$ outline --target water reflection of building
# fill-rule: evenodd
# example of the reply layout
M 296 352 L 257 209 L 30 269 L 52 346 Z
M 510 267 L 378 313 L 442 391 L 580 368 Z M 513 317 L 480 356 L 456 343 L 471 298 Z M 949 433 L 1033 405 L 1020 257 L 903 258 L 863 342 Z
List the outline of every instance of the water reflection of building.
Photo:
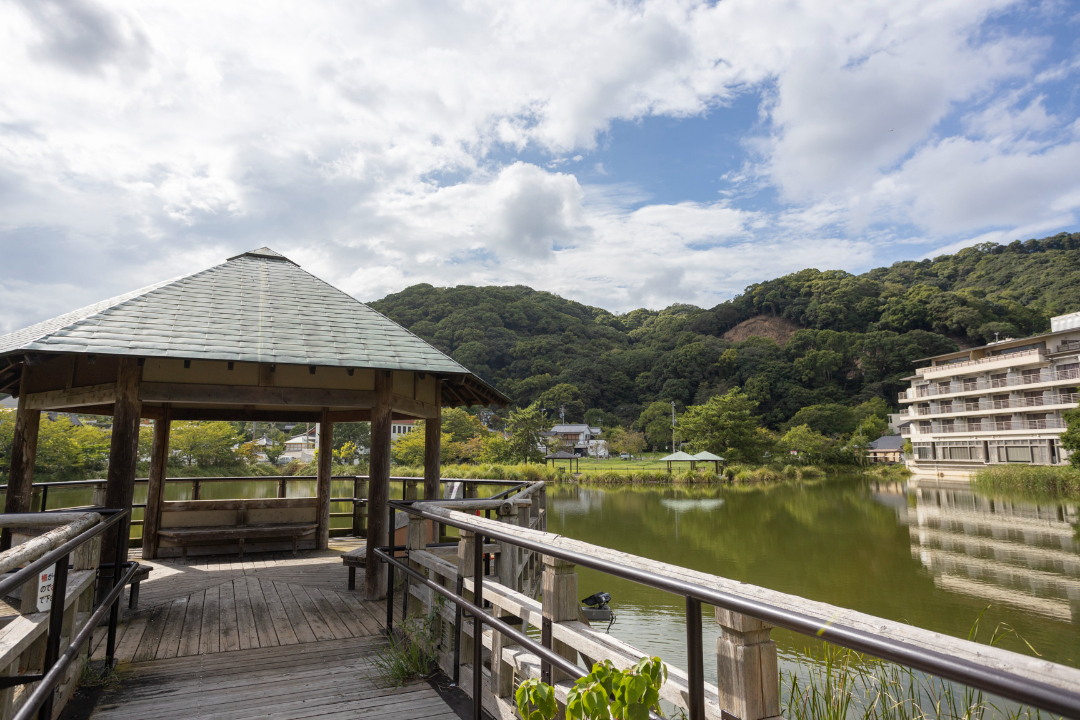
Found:
M 881 484 L 876 494 L 880 500 L 895 507 L 901 520 L 909 526 L 912 554 L 932 573 L 936 585 L 947 591 L 975 597 L 990 603 L 999 603 L 1060 620 L 1078 622 L 1080 617 L 1080 509 L 1076 504 L 1041 504 L 1007 501 L 981 496 L 970 490 L 923 482 L 904 485 L 897 483 Z M 903 493 L 904 503 L 897 502 L 897 495 Z

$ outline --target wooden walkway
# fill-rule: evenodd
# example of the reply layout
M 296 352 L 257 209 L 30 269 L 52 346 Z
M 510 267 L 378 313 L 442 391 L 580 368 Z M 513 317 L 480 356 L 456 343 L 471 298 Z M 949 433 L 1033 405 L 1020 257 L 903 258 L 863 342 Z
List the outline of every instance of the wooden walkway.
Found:
M 386 643 L 379 631 L 384 625 L 386 604 L 366 602 L 359 591 L 347 591 L 347 569 L 341 564 L 340 553 L 355 545 L 337 538 L 331 551 L 249 555 L 241 562 L 237 557 L 203 557 L 169 561 L 141 561 L 152 566 L 150 578 L 142 584 L 139 610 L 126 612 L 118 632 L 117 656 L 123 681 L 119 689 L 101 697 L 89 717 L 102 720 L 129 718 L 333 718 L 344 717 L 452 719 L 458 717 L 426 682 L 395 689 L 379 688 L 371 657 Z M 104 658 L 104 626 L 95 636 L 94 658 Z

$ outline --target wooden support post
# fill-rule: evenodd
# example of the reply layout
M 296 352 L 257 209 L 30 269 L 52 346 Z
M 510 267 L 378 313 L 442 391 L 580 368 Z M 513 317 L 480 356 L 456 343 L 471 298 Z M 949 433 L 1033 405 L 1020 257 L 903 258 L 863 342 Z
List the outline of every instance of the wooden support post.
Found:
M 325 551 L 328 547 L 330 524 L 330 509 L 333 444 L 333 424 L 329 420 L 329 409 L 323 407 L 319 427 L 319 442 L 317 462 L 316 500 L 317 506 L 316 520 L 318 525 L 317 532 L 316 549 Z
M 371 412 L 371 445 L 369 463 L 367 558 L 365 570 L 365 591 L 369 599 L 380 599 L 386 596 L 386 568 L 374 554 L 375 547 L 388 545 L 388 509 L 392 412 L 392 371 L 376 370 L 374 386 L 375 404 Z
M 160 518 L 164 501 L 164 491 L 167 474 L 167 462 L 169 455 L 169 441 L 171 425 L 171 407 L 166 403 L 163 419 L 155 420 L 149 472 L 146 505 L 143 524 L 143 541 L 142 555 L 143 559 L 155 559 L 158 555 L 158 541 L 157 532 L 160 528 Z
M 513 590 L 520 591 L 521 587 L 517 584 L 518 570 L 518 547 L 506 542 L 500 542 L 497 563 L 497 572 L 500 584 Z M 519 513 L 517 506 L 512 505 L 505 509 L 501 508 L 498 511 L 498 520 L 509 525 L 518 525 Z
M 405 482 L 405 486 L 403 490 L 403 499 L 408 500 L 418 500 L 418 480 L 415 478 L 407 478 Z
M 714 617 L 723 630 L 717 641 L 718 686 L 721 709 L 743 720 L 761 720 L 780 716 L 780 695 L 776 645 L 770 638 L 771 626 L 752 617 L 716 607 Z
M 407 528 L 406 541 L 406 546 L 409 551 L 426 549 L 427 540 L 427 522 L 422 518 L 410 515 Z M 425 614 L 425 609 L 417 598 L 408 597 L 406 604 L 406 615 L 421 615 Z M 428 575 L 426 569 L 416 561 L 410 561 L 410 566 L 421 574 Z M 432 600 L 436 596 L 432 592 Z M 404 587 L 408 588 L 408 581 Z
M 490 687 L 495 696 L 505 698 L 511 696 L 514 692 L 514 669 L 511 664 L 503 660 L 503 648 L 516 647 L 517 643 L 500 632 L 496 629 L 493 633 L 490 673 Z M 496 616 L 504 618 L 512 614 L 496 606 L 495 611 Z M 519 626 L 519 630 L 523 628 Z
M 40 411 L 27 408 L 26 403 L 29 390 L 30 367 L 24 363 L 22 370 L 12 448 L 4 513 L 27 513 L 31 510 L 33 471 L 36 458 L 37 442 L 40 423 Z M 9 550 L 12 542 L 11 528 L 4 528 L 0 537 L 0 551 Z
M 475 570 L 475 544 L 477 540 L 474 532 L 460 529 L 459 534 L 457 562 L 459 576 L 468 580 L 473 578 Z M 462 663 L 468 663 L 473 655 L 473 648 L 472 639 L 464 631 L 465 625 L 472 625 L 467 620 L 461 624 L 463 628 L 460 639 L 460 651 L 456 654 Z M 468 600 L 472 600 L 473 592 L 463 588 L 461 595 Z
M 560 559 L 545 555 L 542 583 L 542 612 L 544 619 L 549 620 L 553 623 L 578 620 L 580 609 L 578 602 L 578 580 L 575 570 L 575 565 Z M 577 651 L 562 641 L 551 639 L 551 650 L 566 658 L 572 663 L 577 663 Z M 559 682 L 570 678 L 564 673 L 552 667 L 552 682 Z
M 130 509 L 133 502 L 134 481 L 137 469 L 141 403 L 138 394 L 141 370 L 136 357 L 121 357 L 119 360 L 109 462 L 105 495 L 105 504 L 108 508 Z M 128 537 L 118 538 L 116 532 L 109 532 L 102 546 L 102 561 L 111 564 L 116 556 L 117 542 L 123 547 L 122 557 L 126 562 Z M 99 598 L 109 591 L 109 583 L 100 583 L 99 588 Z M 129 527 L 128 523 L 120 523 Z
M 440 498 L 441 461 L 441 391 L 442 381 L 436 378 L 434 404 L 436 409 L 434 417 L 425 418 L 424 490 L 423 495 L 424 500 L 436 500 Z M 434 540 L 439 541 L 442 536 L 442 523 L 434 525 Z

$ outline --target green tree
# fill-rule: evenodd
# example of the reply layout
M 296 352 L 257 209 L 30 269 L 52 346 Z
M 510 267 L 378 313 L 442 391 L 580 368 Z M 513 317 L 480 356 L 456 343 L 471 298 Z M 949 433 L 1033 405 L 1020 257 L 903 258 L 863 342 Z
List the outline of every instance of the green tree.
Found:
M 847 435 L 853 432 L 856 428 L 857 423 L 854 411 L 849 407 L 835 403 L 807 405 L 797 411 L 788 423 L 790 427 L 801 425 L 806 425 L 811 429 L 822 434 L 833 436 Z
M 368 453 L 371 444 L 370 437 L 370 422 L 357 422 L 355 423 L 334 423 L 333 428 L 333 447 L 338 456 L 344 458 L 343 451 L 346 446 L 351 446 L 352 452 L 348 454 L 348 463 L 355 459 L 359 459 Z M 285 439 L 270 434 L 270 439 L 277 441 Z M 276 455 L 280 455 L 280 450 Z
M 640 414 L 635 424 L 636 428 L 642 431 L 649 445 L 655 449 L 670 447 L 672 442 L 671 404 L 663 401 L 655 401 L 646 406 Z
M 1069 460 L 1073 467 L 1080 467 L 1080 408 L 1063 412 L 1063 418 L 1066 423 L 1066 429 L 1060 438 L 1060 443 L 1062 447 L 1071 452 Z
M 537 462 L 543 459 L 544 432 L 548 429 L 548 424 L 539 411 L 538 403 L 533 403 L 530 407 L 511 412 L 507 422 L 507 430 L 510 434 L 510 455 L 516 462 Z
M 412 431 L 404 434 L 396 438 L 391 445 L 391 457 L 395 464 L 406 466 L 416 466 L 423 465 L 425 459 L 426 433 L 422 423 L 418 422 Z M 441 436 L 441 449 L 446 449 L 451 442 L 451 436 L 444 432 Z
M 474 438 L 486 436 L 489 432 L 484 426 L 479 417 L 470 414 L 462 408 L 447 408 L 442 411 L 441 428 L 442 433 L 449 434 L 453 442 L 463 443 Z
M 779 440 L 778 445 L 781 450 L 790 453 L 795 453 L 803 460 L 811 464 L 821 462 L 827 452 L 832 446 L 834 441 L 804 424 L 793 427 L 786 432 Z
M 768 449 L 766 437 L 761 434 L 757 417 L 753 414 L 757 404 L 738 388 L 733 388 L 723 395 L 712 396 L 704 405 L 689 406 L 679 421 L 680 432 L 689 443 L 694 452 L 707 451 L 717 454 L 728 460 L 748 462 L 757 462 Z
M 498 433 L 493 433 L 482 440 L 482 449 L 478 459 L 480 463 L 499 464 L 507 464 L 515 462 L 517 459 L 514 454 L 514 447 L 510 440 Z
M 560 422 L 560 409 L 565 409 L 565 419 L 567 423 L 581 422 L 584 418 L 585 406 L 581 391 L 577 386 L 567 383 L 560 383 L 541 394 L 538 400 L 540 406 L 544 408 L 553 422 Z
M 201 466 L 228 465 L 237 462 L 238 458 L 233 448 L 238 441 L 234 426 L 228 422 L 213 422 L 183 421 L 172 424 L 170 435 L 170 449 L 189 467 L 195 465 Z

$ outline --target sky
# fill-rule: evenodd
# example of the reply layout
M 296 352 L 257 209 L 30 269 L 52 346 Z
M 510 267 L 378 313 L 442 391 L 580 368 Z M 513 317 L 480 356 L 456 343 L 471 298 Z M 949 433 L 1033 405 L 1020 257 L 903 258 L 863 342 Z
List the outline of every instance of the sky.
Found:
M 199 270 L 265 244 L 365 302 L 422 282 L 438 286 L 523 284 L 614 311 L 688 303 L 710 308 L 754 283 L 808 267 L 856 272 L 902 260 L 930 257 L 981 242 L 1006 242 L 1080 229 L 1080 2 L 995 0 L 758 0 L 605 2 L 594 0 L 415 2 L 99 2 L 91 0 L 0 0 L 0 333 L 139 287 Z

